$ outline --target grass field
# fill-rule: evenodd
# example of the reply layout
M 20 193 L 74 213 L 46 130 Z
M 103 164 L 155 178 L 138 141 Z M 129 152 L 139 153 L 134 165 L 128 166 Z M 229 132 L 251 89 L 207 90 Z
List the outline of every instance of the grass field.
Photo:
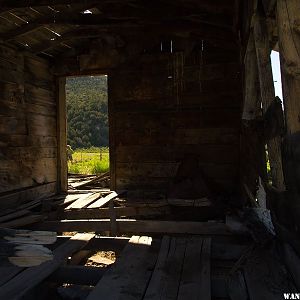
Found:
M 76 149 L 72 156 L 74 161 L 68 161 L 68 172 L 78 174 L 98 174 L 106 172 L 109 170 L 109 153 L 108 148 L 101 148 L 101 155 L 100 152 L 100 148 L 94 148 L 87 149 Z

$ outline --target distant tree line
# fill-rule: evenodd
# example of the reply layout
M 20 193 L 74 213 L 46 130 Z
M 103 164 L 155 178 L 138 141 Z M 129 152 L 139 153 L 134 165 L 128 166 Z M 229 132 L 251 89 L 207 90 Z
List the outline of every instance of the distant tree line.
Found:
M 67 78 L 66 87 L 67 117 L 67 142 L 73 149 L 80 148 L 99 147 L 108 146 L 109 142 L 108 113 L 107 88 L 107 76 L 85 76 L 83 77 L 75 77 Z

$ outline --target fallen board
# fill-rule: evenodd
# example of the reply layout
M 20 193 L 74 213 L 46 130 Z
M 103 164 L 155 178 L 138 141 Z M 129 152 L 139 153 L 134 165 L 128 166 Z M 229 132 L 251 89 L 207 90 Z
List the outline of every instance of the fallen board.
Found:
M 94 234 L 77 234 L 53 251 L 54 259 L 39 266 L 26 269 L 13 278 L 1 287 L 0 292 L 0 299 L 20 299 L 28 291 L 37 285 L 50 275 L 54 271 L 59 267 L 64 260 L 75 252 L 79 250 L 87 244 L 94 236 Z
M 30 211 L 26 209 L 22 209 L 24 210 L 18 210 L 15 212 L 9 213 L 0 217 L 0 223 L 11 220 L 16 218 L 21 217 L 30 213 Z
M 119 194 L 113 191 L 113 192 L 102 198 L 101 198 L 93 203 L 86 208 L 98 208 L 102 207 L 106 204 L 111 200 L 117 197 L 118 197 Z
M 71 209 L 80 209 L 85 207 L 86 206 L 87 206 L 96 200 L 100 197 L 101 197 L 101 193 L 97 192 L 99 193 L 95 193 L 87 194 L 81 197 L 66 208 L 66 210 Z
M 152 238 L 150 237 L 133 236 L 117 261 L 103 276 L 102 278 L 88 297 L 87 300 L 96 300 L 100 299 L 111 300 L 118 299 L 135 300 L 142 299 L 152 272 L 151 271 L 155 264 L 157 254 L 151 246 Z
M 71 209 L 75 206 L 76 208 L 80 208 L 82 202 L 83 204 L 87 198 L 88 199 L 91 195 L 92 197 L 93 193 L 86 193 L 88 194 L 84 194 L 79 197 L 79 198 L 74 201 L 72 201 L 72 203 L 65 208 L 66 210 Z
M 0 222 L 0 227 L 13 228 L 21 227 L 26 225 L 30 225 L 34 223 L 36 223 L 43 220 L 44 218 L 44 216 L 40 215 L 30 215 L 26 216 L 9 221 L 1 223 Z

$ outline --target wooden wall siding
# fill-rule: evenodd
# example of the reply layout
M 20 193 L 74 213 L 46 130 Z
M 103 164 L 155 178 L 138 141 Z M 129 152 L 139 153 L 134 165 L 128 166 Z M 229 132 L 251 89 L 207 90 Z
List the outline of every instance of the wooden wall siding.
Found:
M 205 174 L 230 192 L 238 186 L 240 120 L 241 112 L 242 90 L 240 68 L 235 49 L 231 51 L 205 46 L 203 52 L 184 55 L 184 62 L 181 64 L 182 53 L 159 53 L 155 55 L 144 55 L 137 61 L 130 65 L 112 72 L 109 77 L 109 100 L 111 104 L 111 118 L 114 126 L 110 130 L 110 134 L 114 136 L 111 147 L 112 157 L 115 162 L 112 172 L 115 176 L 115 185 L 117 189 L 143 190 L 142 195 L 157 194 L 164 195 L 177 170 L 179 163 L 190 155 L 196 155 Z
M 43 184 L 56 182 L 57 178 L 56 103 L 54 85 L 54 78 L 52 74 L 51 66 L 45 61 L 41 59 L 4 46 L 0 44 L 0 197 L 5 193 Z

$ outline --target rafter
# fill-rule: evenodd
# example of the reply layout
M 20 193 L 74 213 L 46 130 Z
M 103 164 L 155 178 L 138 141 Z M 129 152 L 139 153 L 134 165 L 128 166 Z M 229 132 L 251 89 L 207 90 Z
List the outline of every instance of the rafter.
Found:
M 126 21 L 133 21 L 126 19 L 114 19 L 104 18 L 100 16 L 96 15 L 84 14 L 75 14 L 59 13 L 54 15 L 42 17 L 32 21 L 29 23 L 0 35 L 0 39 L 3 41 L 9 41 L 33 31 L 44 25 L 84 25 L 91 26 L 95 25 L 99 26 L 102 25 L 111 26 L 115 24 L 119 24 L 126 25 Z M 131 22 L 130 25 L 134 27 L 134 23 Z
M 0 35 L 0 38 L 4 41 L 8 41 L 30 32 L 38 28 L 43 25 L 69 25 L 92 26 L 97 26 L 109 29 L 120 26 L 124 27 L 135 28 L 145 27 L 149 28 L 153 27 L 157 28 L 161 27 L 172 28 L 178 28 L 179 31 L 186 30 L 190 28 L 194 31 L 198 30 L 202 32 L 206 30 L 210 32 L 215 31 L 217 35 L 224 35 L 224 39 L 228 38 L 228 35 L 232 35 L 232 30 L 227 27 L 206 24 L 206 21 L 202 22 L 201 20 L 201 16 L 194 16 L 190 19 L 187 17 L 168 17 L 161 19 L 151 16 L 146 19 L 143 18 L 139 19 L 137 17 L 127 18 L 109 18 L 99 15 L 76 13 L 69 13 L 61 12 L 63 13 L 58 13 L 51 16 L 44 16 L 16 29 L 9 31 Z
M 57 38 L 46 41 L 44 41 L 40 44 L 32 48 L 31 50 L 36 53 L 44 52 L 65 42 L 72 40 L 81 39 L 98 38 L 103 36 L 106 34 L 106 30 L 97 29 L 89 28 L 80 28 L 68 32 L 64 34 Z
M 12 10 L 22 8 L 37 7 L 46 6 L 67 5 L 74 5 L 83 4 L 88 6 L 91 5 L 103 4 L 107 3 L 107 4 L 119 2 L 119 0 L 65 0 L 14 0 L 0 0 L 0 13 L 1 13 Z M 124 0 L 125 2 L 129 2 L 133 0 Z

